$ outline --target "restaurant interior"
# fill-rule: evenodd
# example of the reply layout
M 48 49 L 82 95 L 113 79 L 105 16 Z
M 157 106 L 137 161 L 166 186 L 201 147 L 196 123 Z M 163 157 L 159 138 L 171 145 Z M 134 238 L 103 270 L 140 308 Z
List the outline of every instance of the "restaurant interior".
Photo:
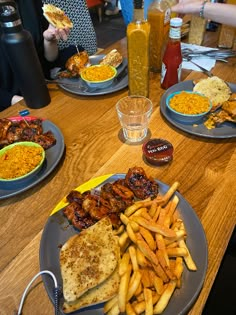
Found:
M 36 168 L 18 179 L 2 179 L 0 165 L 0 216 L 2 224 L 0 230 L 0 315 L 16 314 L 47 315 L 51 314 L 92 315 L 146 314 L 181 315 L 236 315 L 236 201 L 235 184 L 236 162 L 236 114 L 222 121 L 214 120 L 214 127 L 208 124 L 210 116 L 221 111 L 223 105 L 208 111 L 204 117 L 190 123 L 176 118 L 168 107 L 169 97 L 184 91 L 191 94 L 200 81 L 218 77 L 230 92 L 224 104 L 236 101 L 236 28 L 189 14 L 184 14 L 180 36 L 182 65 L 179 81 L 167 88 L 162 88 L 162 70 L 155 71 L 148 69 L 148 94 L 137 94 L 130 91 L 137 86 L 130 81 L 132 64 L 128 47 L 129 38 L 120 3 L 116 2 L 120 10 L 118 14 L 106 16 L 104 0 L 86 1 L 97 39 L 97 53 L 89 57 L 89 66 L 96 66 L 114 50 L 118 52 L 120 58 L 111 84 L 100 87 L 83 78 L 84 73 L 71 77 L 67 76 L 55 78 L 47 85 L 51 103 L 37 108 L 27 104 L 26 98 L 0 112 L 0 137 L 1 143 L 0 157 L 6 158 L 6 145 L 26 140 L 9 141 L 10 136 L 22 127 L 37 132 L 27 141 L 39 143 L 43 148 L 44 156 Z M 144 135 L 137 140 L 132 132 L 127 132 L 118 104 L 130 96 L 149 100 L 152 107 Z M 80 247 L 82 253 L 76 255 L 77 270 L 81 267 L 78 256 L 88 256 L 89 261 L 86 274 L 91 282 L 79 297 L 69 300 L 70 294 L 76 296 L 75 288 L 67 291 L 68 279 L 72 274 L 68 255 L 77 251 L 75 240 L 80 238 L 90 243 Z M 119 201 L 123 207 L 116 217 L 105 196 L 117 193 L 119 187 Z M 106 292 L 107 279 L 116 273 L 119 279 L 111 284 L 116 292 L 99 299 L 101 292 Z M 142 181 L 148 184 L 142 192 L 145 196 L 139 197 L 140 189 L 133 188 Z M 101 275 L 108 273 L 104 279 L 92 284 L 94 273 Z M 169 254 L 174 247 L 184 247 L 184 254 Z M 102 270 L 97 267 L 99 258 L 105 252 Z M 168 291 L 174 282 L 173 290 L 164 303 L 164 292 Z M 108 209 L 109 222 L 102 226 L 105 217 L 104 208 Z M 95 200 L 96 217 L 86 209 L 94 207 Z M 156 281 L 156 277 L 162 279 L 162 293 Z M 85 232 L 94 230 L 99 222 L 100 226 L 94 235 Z M 165 305 L 160 312 L 157 307 L 161 302 Z M 181 260 L 180 277 L 176 268 Z M 82 265 L 87 263 L 85 257 L 80 257 Z M 135 281 L 138 274 L 140 278 L 134 291 Z M 224 3 L 236 5 L 236 1 L 230 0 Z M 143 8 L 139 8 L 135 14 L 143 13 Z M 205 97 L 202 93 L 195 90 L 196 94 Z M 141 47 L 145 50 L 144 37 Z M 157 266 L 164 270 L 164 277 Z M 212 100 L 207 99 L 212 107 Z

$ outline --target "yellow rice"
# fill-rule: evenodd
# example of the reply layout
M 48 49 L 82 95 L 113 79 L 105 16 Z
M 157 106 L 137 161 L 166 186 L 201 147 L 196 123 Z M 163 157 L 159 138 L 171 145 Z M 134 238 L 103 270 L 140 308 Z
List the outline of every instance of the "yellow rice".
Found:
M 19 145 L 20 146 L 15 146 L 10 149 L 1 156 L 0 157 L 0 178 L 5 179 L 11 179 L 15 178 L 20 177 L 30 172 L 41 162 L 42 158 L 43 148 L 38 147 Z
M 184 91 L 180 93 L 173 96 L 170 101 L 170 107 L 176 111 L 181 113 L 184 114 L 200 114 L 205 112 L 208 111 L 209 107 L 209 99 L 206 97 L 198 94 L 190 93 Z
M 114 69 L 111 66 L 107 65 L 103 65 L 99 66 L 91 66 L 83 70 L 82 75 L 85 80 L 97 82 L 98 81 L 102 81 L 107 80 L 113 77 L 115 73 Z

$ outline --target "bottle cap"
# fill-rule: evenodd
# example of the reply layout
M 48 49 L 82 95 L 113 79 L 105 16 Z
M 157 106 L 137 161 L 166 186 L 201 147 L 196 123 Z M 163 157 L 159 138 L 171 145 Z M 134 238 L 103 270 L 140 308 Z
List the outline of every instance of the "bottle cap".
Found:
M 178 27 L 182 26 L 182 22 L 183 22 L 182 18 L 181 18 L 175 17 L 177 18 L 172 18 L 170 21 L 170 26 Z
M 143 144 L 142 150 L 146 161 L 153 165 L 160 166 L 169 163 L 173 158 L 173 147 L 171 143 L 164 139 L 150 139 L 150 140 Z

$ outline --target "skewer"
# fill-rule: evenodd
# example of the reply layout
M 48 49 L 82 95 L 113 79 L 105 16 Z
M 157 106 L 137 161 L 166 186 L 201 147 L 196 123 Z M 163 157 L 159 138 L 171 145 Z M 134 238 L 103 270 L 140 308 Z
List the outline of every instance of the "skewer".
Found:
M 78 47 L 78 46 L 75 42 L 75 45 L 78 55 L 80 54 Z
M 29 111 L 27 110 L 21 110 L 23 111 L 18 111 L 19 115 L 23 118 L 24 121 L 27 125 L 29 128 L 29 125 L 27 121 L 24 117 L 25 116 L 29 115 Z

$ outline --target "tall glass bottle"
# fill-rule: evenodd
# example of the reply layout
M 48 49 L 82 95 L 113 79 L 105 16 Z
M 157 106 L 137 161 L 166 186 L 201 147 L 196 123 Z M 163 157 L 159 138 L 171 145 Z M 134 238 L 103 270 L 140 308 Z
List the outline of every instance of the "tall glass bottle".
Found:
M 19 87 L 28 107 L 37 109 L 45 106 L 49 104 L 51 100 L 45 81 L 44 75 L 41 66 L 33 41 L 31 34 L 23 28 L 17 9 L 15 1 L 11 0 L 0 0 L 0 27 L 2 31 L 1 38 L 4 50 L 11 66 L 14 71 Z
M 170 18 L 171 10 L 169 5 L 167 1 L 163 0 L 154 0 L 152 4 L 148 8 L 147 18 L 151 28 L 150 31 L 150 70 L 154 72 L 160 72 L 161 70 L 163 52 L 163 48 L 165 44 L 168 37 Z
M 169 38 L 163 58 L 162 63 L 161 82 L 161 86 L 163 89 L 167 89 L 171 86 L 179 82 L 181 77 L 182 64 L 181 43 L 181 34 L 182 18 L 172 18 L 170 22 L 170 29 Z
M 143 96 L 148 97 L 149 93 L 149 46 L 150 26 L 148 22 L 143 18 L 143 14 L 142 1 L 136 0 L 134 3 L 134 17 L 132 22 L 128 24 L 127 28 L 128 62 L 129 93 L 131 95 L 139 95 Z

